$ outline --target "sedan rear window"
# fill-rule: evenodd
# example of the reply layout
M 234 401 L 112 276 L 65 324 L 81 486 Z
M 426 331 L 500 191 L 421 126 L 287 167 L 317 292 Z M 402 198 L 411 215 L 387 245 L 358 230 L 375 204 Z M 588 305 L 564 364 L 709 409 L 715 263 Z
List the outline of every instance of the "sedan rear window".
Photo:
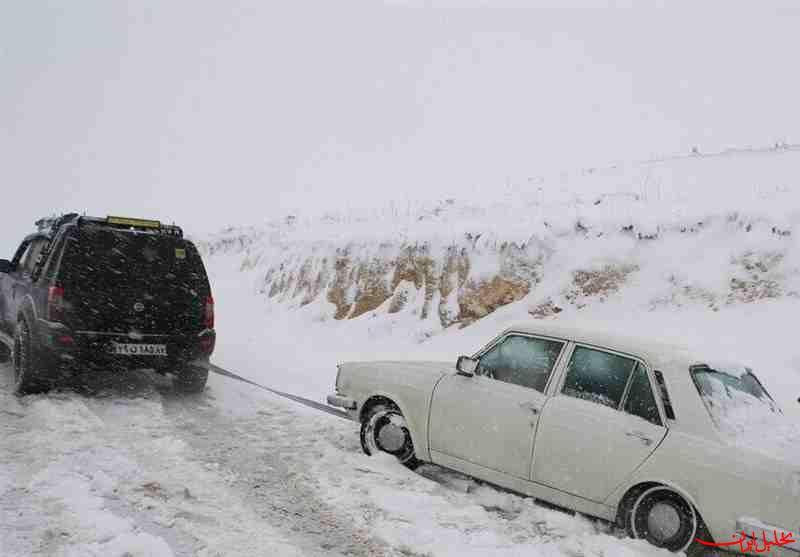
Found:
M 772 399 L 749 368 L 744 368 L 743 372 L 736 370 L 727 370 L 713 369 L 707 366 L 696 366 L 692 371 L 693 377 L 701 395 L 713 401 L 724 398 L 733 399 L 744 397 L 753 397 L 762 401 L 771 401 Z
M 691 368 L 691 373 L 696 386 L 713 419 L 724 428 L 740 429 L 755 418 L 757 414 L 775 414 L 779 412 L 773 400 L 749 368 L 738 366 L 728 366 L 724 367 L 717 365 L 713 368 L 707 365 L 699 365 Z
M 607 352 L 579 346 L 575 349 L 569 365 L 563 391 L 566 395 L 587 400 L 614 408 L 619 408 L 628 380 L 633 369 L 637 362 L 629 358 Z

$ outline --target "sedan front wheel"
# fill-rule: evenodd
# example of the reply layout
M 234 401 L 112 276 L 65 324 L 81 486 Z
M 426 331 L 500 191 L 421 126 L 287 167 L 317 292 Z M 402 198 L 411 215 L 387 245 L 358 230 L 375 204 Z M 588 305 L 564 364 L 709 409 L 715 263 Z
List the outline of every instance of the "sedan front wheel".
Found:
M 381 452 L 385 452 L 396 457 L 400 463 L 411 469 L 415 468 L 420 464 L 416 458 L 413 444 L 406 420 L 398 408 L 391 403 L 381 403 L 370 408 L 366 413 L 362 422 L 360 435 L 362 448 L 367 455 L 372 455 Z

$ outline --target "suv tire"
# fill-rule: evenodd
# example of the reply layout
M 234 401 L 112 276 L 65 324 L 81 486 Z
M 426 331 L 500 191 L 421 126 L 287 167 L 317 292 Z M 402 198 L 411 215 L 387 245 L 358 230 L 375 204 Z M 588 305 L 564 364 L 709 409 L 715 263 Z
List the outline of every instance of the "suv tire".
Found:
M 0 342 L 0 364 L 6 363 L 11 360 L 11 351 L 4 343 Z
M 208 377 L 208 369 L 204 367 L 189 364 L 180 368 L 174 378 L 174 385 L 180 391 L 186 393 L 199 393 L 204 390 Z
M 49 385 L 39 377 L 41 371 L 30 329 L 24 317 L 18 324 L 14 340 L 13 361 L 14 375 L 15 373 L 14 391 L 20 395 L 39 393 L 49 391 Z

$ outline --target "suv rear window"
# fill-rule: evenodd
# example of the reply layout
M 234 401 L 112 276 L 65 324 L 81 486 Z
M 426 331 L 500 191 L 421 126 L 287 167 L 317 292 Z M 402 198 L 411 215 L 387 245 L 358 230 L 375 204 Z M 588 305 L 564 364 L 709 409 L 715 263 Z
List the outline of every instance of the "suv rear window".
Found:
M 68 240 L 61 266 L 60 279 L 65 288 L 92 286 L 103 290 L 107 287 L 124 285 L 130 287 L 142 284 L 160 291 L 179 289 L 191 292 L 194 296 L 207 295 L 209 290 L 207 277 L 200 256 L 192 243 L 183 239 L 159 234 L 140 233 L 88 226 L 79 228 Z

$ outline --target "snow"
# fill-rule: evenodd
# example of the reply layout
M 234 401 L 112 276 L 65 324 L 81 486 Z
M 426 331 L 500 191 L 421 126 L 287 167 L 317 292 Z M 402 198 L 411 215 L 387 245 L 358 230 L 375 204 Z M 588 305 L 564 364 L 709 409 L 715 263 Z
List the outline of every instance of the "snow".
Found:
M 800 463 L 800 428 L 795 420 L 787 419 L 770 400 L 764 400 L 745 392 L 726 387 L 721 381 L 712 375 L 707 380 L 709 392 L 705 393 L 704 397 L 711 415 L 723 434 L 734 444 L 743 448 L 759 451 L 769 456 L 780 458 L 787 462 Z M 726 367 L 719 362 L 711 368 L 728 373 L 735 373 L 739 371 L 744 374 L 749 371 L 738 366 Z
M 674 183 L 668 200 L 663 186 L 661 197 L 607 194 L 600 205 L 575 201 L 593 196 L 569 183 L 573 196 L 546 204 L 547 228 L 525 214 L 532 206 L 502 201 L 481 207 L 446 201 L 437 208 L 409 208 L 405 216 L 382 212 L 330 215 L 321 219 L 299 217 L 290 227 L 273 222 L 243 249 L 219 250 L 208 259 L 218 300 L 217 315 L 222 345 L 216 361 L 257 381 L 321 401 L 333 389 L 337 362 L 356 360 L 455 360 L 459 354 L 472 354 L 508 325 L 530 319 L 529 309 L 549 299 L 564 309 L 549 322 L 687 346 L 699 357 L 739 369 L 750 366 L 785 413 L 768 422 L 745 416 L 732 442 L 795 461 L 800 417 L 800 355 L 794 338 L 800 301 L 796 295 L 799 257 L 796 236 L 777 233 L 772 228 L 796 231 L 796 190 L 748 186 L 724 166 L 735 158 L 740 171 L 749 166 L 767 169 L 771 153 L 749 153 L 743 163 L 728 153 L 709 160 L 678 160 L 677 167 L 714 167 L 691 179 L 682 192 Z M 354 428 L 350 436 L 324 449 L 313 469 L 321 493 L 345 514 L 400 552 L 430 555 L 552 555 L 581 554 L 644 555 L 655 551 L 644 544 L 624 539 L 606 525 L 546 508 L 532 501 L 483 486 L 469 479 L 428 465 L 413 474 L 386 458 L 361 456 Z M 334 307 L 321 296 L 308 305 L 268 298 L 263 291 L 264 271 L 290 257 L 294 262 L 341 245 L 372 256 L 380 245 L 418 242 L 433 246 L 462 242 L 467 230 L 483 254 L 474 261 L 484 276 L 496 270 L 491 251 L 506 239 L 525 243 L 546 259 L 540 283 L 526 299 L 504 307 L 464 329 L 442 327 L 437 319 L 420 319 L 413 284 L 403 284 L 402 290 L 411 302 L 400 312 L 388 314 L 383 306 L 352 320 L 333 320 Z M 571 304 L 565 287 L 575 269 L 600 269 L 607 264 L 635 268 L 623 288 L 602 298 L 586 296 Z M 747 303 L 726 299 L 732 279 L 748 277 L 742 261 L 757 265 L 760 257 L 778 253 L 781 258 L 762 275 L 780 285 L 781 294 Z M 702 179 L 710 181 L 730 177 L 730 196 L 710 196 L 692 188 Z M 621 229 L 627 222 L 642 234 L 658 233 L 654 240 L 642 239 Z M 458 306 L 453 292 L 445 310 L 457 314 Z M 797 168 L 785 169 L 781 181 L 798 176 Z M 245 350 L 226 350 L 224 338 L 239 337 L 230 343 Z M 242 258 L 260 263 L 239 271 Z M 668 163 L 661 161 L 652 173 L 667 172 Z M 619 172 L 607 170 L 617 188 Z M 781 155 L 798 164 L 796 152 Z M 574 229 L 578 217 L 587 231 Z M 761 183 L 779 175 L 767 172 Z M 603 203 L 614 208 L 603 214 Z
M 391 244 L 427 245 L 435 252 L 437 246 L 459 245 L 466 239 L 476 248 L 497 245 L 506 242 L 518 245 L 546 241 L 552 237 L 572 236 L 578 227 L 589 237 L 614 235 L 627 226 L 631 237 L 655 235 L 678 231 L 700 231 L 712 223 L 727 222 L 730 227 L 760 231 L 780 237 L 800 222 L 800 144 L 776 148 L 726 151 L 707 155 L 665 158 L 547 175 L 492 190 L 485 189 L 458 199 L 394 203 L 368 209 L 330 210 L 293 215 L 291 219 L 270 220 L 260 226 L 232 227 L 202 240 L 225 243 L 224 250 L 247 249 L 253 254 L 269 257 L 288 251 L 296 255 L 339 248 L 362 249 L 374 256 Z M 485 271 L 492 272 L 494 261 L 488 259 Z M 608 253 L 618 259 L 615 248 L 609 245 Z M 754 243 L 764 248 L 761 237 Z
M 176 394 L 168 380 L 146 373 L 113 379 L 97 396 L 66 392 L 20 398 L 10 395 L 10 369 L 0 367 L 0 405 L 7 419 L 2 423 L 0 479 L 0 547 L 4 556 L 15 557 L 39 553 L 58 556 L 275 555 L 529 555 L 558 556 L 582 554 L 666 555 L 642 542 L 627 539 L 604 523 L 544 507 L 526 498 L 499 491 L 458 474 L 428 465 L 415 474 L 382 456 L 368 457 L 360 452 L 357 424 L 327 416 L 212 374 L 206 394 L 191 398 Z M 415 333 L 431 325 L 402 314 L 383 327 L 377 317 L 341 322 L 329 319 L 330 309 L 321 303 L 300 311 L 265 308 L 263 296 L 247 285 L 247 274 L 230 258 L 212 262 L 220 331 L 219 363 L 258 380 L 319 399 L 333 388 L 336 361 L 389 355 L 400 359 L 418 351 L 443 356 L 486 335 L 440 332 L 423 342 Z M 426 347 L 433 340 L 441 345 L 435 350 Z
M 64 556 L 102 555 L 107 556 L 240 555 L 245 556 L 268 550 L 281 555 L 301 555 L 294 547 L 281 542 L 282 536 L 267 526 L 228 487 L 230 478 L 211 464 L 187 457 L 190 452 L 186 441 L 175 437 L 174 417 L 166 415 L 163 396 L 139 376 L 138 383 L 119 385 L 105 398 L 93 399 L 69 393 L 30 397 L 19 403 L 6 392 L 2 396 L 4 409 L 11 407 L 16 415 L 6 427 L 8 437 L 4 440 L 0 453 L 11 457 L 3 463 L 5 481 L 2 485 L 0 538 L 4 556 L 30 555 L 37 546 L 45 555 Z
M 518 555 L 555 556 L 609 552 L 616 555 L 666 555 L 641 541 L 621 540 L 609 534 L 607 525 L 579 516 L 574 516 L 538 505 L 531 500 L 495 490 L 463 476 L 431 466 L 424 466 L 417 472 L 412 472 L 385 455 L 370 457 L 330 451 L 318 469 L 321 487 L 342 511 L 351 513 L 354 520 L 377 511 L 379 516 L 373 527 L 378 535 L 402 553 L 451 556 Z M 346 474 L 333 478 L 321 468 L 340 462 L 343 457 Z
M 215 363 L 267 386 L 321 401 L 333 390 L 337 362 L 357 360 L 455 360 L 461 354 L 473 354 L 509 324 L 531 319 L 530 310 L 548 300 L 563 309 L 548 322 L 685 345 L 710 358 L 752 368 L 783 411 L 783 416 L 739 415 L 735 442 L 797 459 L 800 385 L 800 349 L 796 341 L 796 317 L 800 312 L 800 252 L 798 248 L 800 149 L 788 148 L 661 160 L 542 178 L 535 187 L 511 187 L 487 201 L 452 201 L 319 215 L 226 230 L 202 242 L 215 296 L 218 340 Z M 194 397 L 177 395 L 169 380 L 145 372 L 111 378 L 98 397 L 66 391 L 20 399 L 11 394 L 11 369 L 0 365 L 0 552 L 4 557 L 53 556 L 383 555 L 479 556 L 668 555 L 597 520 L 564 512 L 429 464 L 412 473 L 385 456 L 366 457 L 360 450 L 357 424 L 314 411 L 214 374 L 205 393 Z M 541 278 L 529 295 L 464 328 L 443 328 L 436 312 L 422 320 L 423 293 L 408 281 L 398 288 L 407 301 L 401 312 L 388 313 L 388 303 L 355 319 L 334 320 L 335 307 L 322 296 L 301 307 L 299 301 L 270 299 L 264 291 L 265 272 L 278 265 L 299 266 L 308 258 L 347 249 L 363 257 L 390 257 L 399 245 L 426 245 L 435 259 L 451 245 L 471 247 L 476 276 L 489 276 L 498 270 L 497 249 L 505 242 L 524 246 L 526 257 L 542 258 Z M 571 292 L 569 282 L 575 270 L 601 269 L 609 265 L 633 269 L 620 289 L 600 296 Z M 777 294 L 746 301 L 727 298 L 733 280 L 747 280 L 754 269 L 777 286 Z M 453 316 L 460 310 L 454 292 L 442 307 Z

